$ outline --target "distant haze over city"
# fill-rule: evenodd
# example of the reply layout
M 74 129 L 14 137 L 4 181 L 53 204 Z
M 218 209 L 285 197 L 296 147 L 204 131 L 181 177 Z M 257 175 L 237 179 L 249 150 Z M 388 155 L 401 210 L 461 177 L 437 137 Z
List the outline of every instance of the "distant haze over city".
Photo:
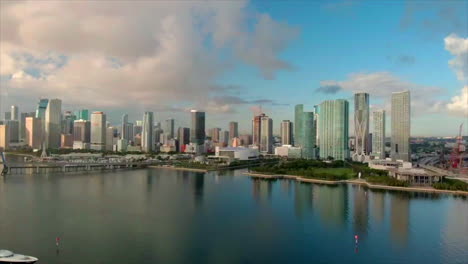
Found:
M 106 1 L 0 1 L 0 109 L 2 115 L 16 104 L 21 112 L 35 112 L 40 98 L 60 98 L 63 111 L 85 109 L 103 111 L 111 123 L 119 125 L 123 114 L 128 113 L 128 120 L 142 120 L 146 111 L 154 112 L 154 122 L 174 118 L 177 127 L 190 127 L 190 109 L 206 111 L 206 128 L 219 127 L 226 131 L 230 121 L 238 121 L 240 133 L 251 133 L 252 117 L 263 112 L 273 119 L 274 134 L 279 134 L 281 120 L 294 120 L 295 104 L 304 104 L 304 111 L 312 111 L 314 106 L 326 100 L 344 99 L 350 102 L 349 120 L 354 120 L 354 93 L 368 92 L 371 112 L 381 109 L 386 110 L 388 117 L 387 137 L 391 126 L 391 94 L 407 90 L 411 91 L 411 136 L 456 136 L 462 121 L 468 127 L 468 5 L 466 1 L 385 1 L 339 1 L 209 1 L 202 4 L 198 1 L 117 1 L 110 4 Z M 350 122 L 350 135 L 354 135 L 354 123 Z

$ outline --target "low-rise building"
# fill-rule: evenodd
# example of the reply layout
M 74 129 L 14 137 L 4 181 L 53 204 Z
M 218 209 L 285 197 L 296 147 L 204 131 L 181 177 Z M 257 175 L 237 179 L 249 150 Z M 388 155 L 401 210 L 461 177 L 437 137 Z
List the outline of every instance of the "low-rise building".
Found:
M 419 168 L 391 168 L 387 170 L 389 171 L 389 176 L 390 176 L 399 180 L 408 182 L 411 185 L 424 185 L 429 186 L 435 183 L 441 182 L 444 177 L 439 174 L 425 169 Z
M 258 159 L 259 155 L 259 151 L 258 148 L 233 147 L 225 147 L 227 148 L 216 147 L 215 154 L 216 157 L 220 158 L 225 157 L 223 158 L 228 158 L 232 160 L 253 160 Z
M 275 155 L 282 157 L 293 158 L 302 158 L 302 148 L 300 147 L 295 147 L 291 145 L 282 145 L 284 146 L 276 147 L 275 150 Z

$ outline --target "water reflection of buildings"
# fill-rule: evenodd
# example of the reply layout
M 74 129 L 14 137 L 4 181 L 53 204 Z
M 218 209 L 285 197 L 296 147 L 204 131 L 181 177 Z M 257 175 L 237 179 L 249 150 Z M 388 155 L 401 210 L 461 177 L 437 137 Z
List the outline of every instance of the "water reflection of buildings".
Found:
M 318 212 L 324 224 L 334 227 L 344 227 L 347 220 L 348 214 L 348 185 L 344 185 L 320 186 L 314 185 L 314 193 L 313 206 Z
M 368 189 L 358 185 L 357 186 L 353 186 L 354 192 L 354 229 L 357 235 L 363 236 L 367 234 L 368 228 L 369 217 L 368 194 Z
M 442 233 L 442 238 L 444 247 L 443 250 L 445 253 L 441 255 L 443 263 L 468 263 L 468 201 L 465 196 L 464 198 L 458 197 L 450 201 L 448 210 L 445 214 L 447 217 L 445 227 Z
M 257 202 L 262 201 L 266 201 L 271 199 L 272 191 L 272 180 L 254 179 L 251 180 L 253 181 L 252 188 L 252 193 L 254 198 Z
M 410 194 L 405 192 L 394 193 L 391 197 L 391 206 L 390 211 L 391 217 L 390 216 L 391 225 L 391 233 L 392 239 L 396 242 L 401 245 L 406 245 L 408 239 L 409 223 L 409 214 Z
M 204 173 L 195 173 L 195 175 L 193 177 L 192 188 L 193 186 L 193 192 L 195 200 L 195 204 L 200 206 L 203 200 L 204 182 Z
M 385 191 L 377 190 L 373 190 L 373 191 L 369 193 L 372 195 L 372 214 L 373 220 L 374 218 L 376 222 L 381 224 L 382 223 L 384 219 L 385 207 Z
M 313 191 L 314 185 L 305 183 L 295 182 L 294 184 L 295 212 L 297 217 L 303 217 L 307 211 L 311 211 L 313 208 Z

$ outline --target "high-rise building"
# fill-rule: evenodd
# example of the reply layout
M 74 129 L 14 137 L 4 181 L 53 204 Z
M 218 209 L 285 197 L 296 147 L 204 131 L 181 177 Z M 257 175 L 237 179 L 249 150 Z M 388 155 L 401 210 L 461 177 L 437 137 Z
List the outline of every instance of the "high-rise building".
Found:
M 229 131 L 230 143 L 234 137 L 238 137 L 238 123 L 236 122 L 230 122 L 229 125 Z
M 91 113 L 91 123 L 90 136 L 91 146 L 90 144 L 91 149 L 95 150 L 99 150 L 101 151 L 105 149 L 106 143 L 106 116 L 104 112 L 98 111 Z
M 370 153 L 369 138 L 369 93 L 356 93 L 354 96 L 354 116 L 355 138 L 355 150 L 353 154 L 353 160 L 361 162 L 365 161 L 365 156 Z
M 110 126 L 106 128 L 106 148 L 105 146 L 106 151 L 113 151 L 114 141 L 114 137 L 116 133 L 116 128 Z
M 83 109 L 76 111 L 75 114 L 77 120 L 82 120 L 89 121 L 89 111 L 86 109 Z
M 224 145 L 222 146 L 227 146 L 229 143 L 229 131 L 222 131 L 221 136 L 222 136 L 220 140 L 220 142 Z
M 212 141 L 216 143 L 219 142 L 220 142 L 220 135 L 221 129 L 219 128 L 212 128 L 210 129 L 208 134 Z
M 30 112 L 28 113 L 21 113 L 20 116 L 19 123 L 20 121 L 19 128 L 19 135 L 20 141 L 25 140 L 26 138 L 26 127 L 25 129 L 26 122 L 26 118 L 29 117 L 35 117 L 35 112 Z
M 320 144 L 320 133 L 319 135 L 320 127 L 319 117 L 320 115 L 320 107 L 317 105 L 314 106 L 315 119 L 315 123 L 316 137 L 316 141 L 317 151 L 319 151 L 318 147 Z
M 11 120 L 11 112 L 4 112 L 4 120 L 7 121 L 7 120 Z
M 153 116 L 153 112 L 145 112 L 143 119 L 143 123 L 141 139 L 141 143 L 142 151 L 145 152 L 152 152 L 153 150 L 154 141 L 153 136 L 153 127 L 154 121 Z
M 245 135 L 240 135 L 241 145 L 246 147 L 252 144 L 252 136 L 248 134 L 243 134 Z
M 30 147 L 33 149 L 40 149 L 42 146 L 42 138 L 43 140 L 42 131 L 42 126 L 41 122 L 42 122 L 40 118 L 32 117 L 26 117 L 25 120 L 25 143 Z
M 178 129 L 178 143 L 179 141 L 178 148 L 178 152 L 184 152 L 185 150 L 185 145 L 189 144 L 190 142 L 190 128 L 180 127 Z
M 330 100 L 322 102 L 319 107 L 320 111 L 319 119 L 320 129 L 319 131 L 320 135 L 320 158 L 326 159 L 330 157 L 336 160 L 344 160 L 350 157 L 348 141 L 349 135 L 349 104 L 347 100 L 339 99 L 337 100 Z
M 90 121 L 84 120 L 75 120 L 74 122 L 74 126 L 73 139 L 75 142 L 90 143 L 91 137 L 91 125 Z
M 281 123 L 280 129 L 281 143 L 283 145 L 292 145 L 292 140 L 293 140 L 292 136 L 293 126 L 292 122 L 289 120 L 283 120 Z
M 165 126 L 163 130 L 165 135 L 166 135 L 167 139 L 174 139 L 175 135 L 175 129 L 174 125 L 175 125 L 174 119 L 170 118 L 172 119 L 169 119 L 165 120 Z
M 204 144 L 205 136 L 205 112 L 201 112 L 196 110 L 191 110 L 192 124 L 190 133 L 191 139 L 191 143 L 193 143 L 197 145 L 202 145 Z
M 62 121 L 62 126 L 61 130 L 63 134 L 73 134 L 73 129 L 74 121 L 76 118 L 76 116 L 70 111 L 66 111 Z
M 44 128 L 45 126 L 45 115 L 48 104 L 49 99 L 40 99 L 40 100 L 37 106 L 36 113 L 36 118 L 40 118 L 42 120 L 42 124 Z
M 264 153 L 272 153 L 273 147 L 273 133 L 272 135 L 273 127 L 273 123 L 272 119 L 265 115 L 261 117 L 261 130 L 260 147 L 260 151 Z
M 316 130 L 315 113 L 313 112 L 303 112 L 302 123 L 303 121 L 302 128 L 302 157 L 306 159 L 312 159 L 316 158 Z
M 48 103 L 45 113 L 45 137 L 46 147 L 49 148 L 56 149 L 60 147 L 60 143 L 61 137 L 60 139 L 61 129 L 61 109 L 62 103 L 60 99 L 51 99 Z
M 256 146 L 260 146 L 261 138 L 261 121 L 263 116 L 264 118 L 265 114 L 263 113 L 255 117 L 254 115 L 254 117 L 252 121 L 252 139 L 253 143 L 252 144 Z
M 302 121 L 303 116 L 304 108 L 303 104 L 299 104 L 295 106 L 295 107 L 294 134 L 293 136 L 294 140 L 294 146 L 302 146 L 303 130 L 303 119 Z
M 11 120 L 18 120 L 19 113 L 18 110 L 18 106 L 12 105 L 11 108 Z
M 372 142 L 372 152 L 376 158 L 383 159 L 385 159 L 385 110 L 381 110 L 379 111 L 374 111 L 373 115 L 374 123 L 374 133 L 372 133 L 373 137 Z
M 122 117 L 121 134 L 121 136 L 120 134 L 121 139 L 126 139 L 128 143 L 128 140 L 130 140 L 128 132 L 128 114 L 124 114 Z
M 69 149 L 67 148 L 73 148 L 73 135 L 71 134 L 61 134 L 61 148 Z
M 1 124 L 0 127 L 0 151 L 4 151 L 8 149 L 9 147 L 10 142 L 8 125 L 6 124 Z
M 404 91 L 402 92 L 398 92 L 392 93 L 391 114 L 391 159 L 397 160 L 410 161 L 411 157 L 410 142 L 411 111 L 410 104 L 410 91 Z
M 10 143 L 18 143 L 19 141 L 19 121 L 17 120 L 8 120 L 5 122 L 8 126 Z
M 135 123 L 135 125 L 133 127 L 133 139 L 135 142 L 135 138 L 138 134 L 139 135 L 141 136 L 142 130 L 142 123 L 143 125 L 142 121 L 137 120 Z

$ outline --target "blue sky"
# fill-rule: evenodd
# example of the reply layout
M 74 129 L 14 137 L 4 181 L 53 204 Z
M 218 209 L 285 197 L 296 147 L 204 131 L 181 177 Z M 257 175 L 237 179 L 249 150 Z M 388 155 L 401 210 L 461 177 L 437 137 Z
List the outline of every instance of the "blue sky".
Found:
M 65 111 L 83 108 L 106 111 L 112 123 L 118 122 L 122 113 L 129 113 L 130 119 L 141 119 L 143 111 L 154 111 L 157 121 L 175 117 L 177 126 L 189 126 L 189 108 L 207 110 L 207 126 L 226 128 L 229 121 L 238 121 L 241 132 L 249 132 L 253 112 L 261 105 L 264 112 L 274 119 L 275 134 L 282 119 L 293 119 L 294 104 L 304 103 L 307 110 L 324 100 L 343 98 L 352 101 L 353 93 L 359 91 L 370 92 L 372 109 L 388 109 L 391 92 L 409 89 L 412 93 L 413 109 L 412 135 L 454 136 L 467 108 L 464 98 L 468 96 L 468 1 L 366 1 L 338 0 L 334 1 L 203 1 L 143 2 L 121 1 L 111 4 L 104 2 L 2 1 L 0 11 L 0 59 L 1 110 L 5 111 L 10 104 L 18 104 L 23 111 L 34 110 L 38 97 L 57 97 L 62 99 Z

